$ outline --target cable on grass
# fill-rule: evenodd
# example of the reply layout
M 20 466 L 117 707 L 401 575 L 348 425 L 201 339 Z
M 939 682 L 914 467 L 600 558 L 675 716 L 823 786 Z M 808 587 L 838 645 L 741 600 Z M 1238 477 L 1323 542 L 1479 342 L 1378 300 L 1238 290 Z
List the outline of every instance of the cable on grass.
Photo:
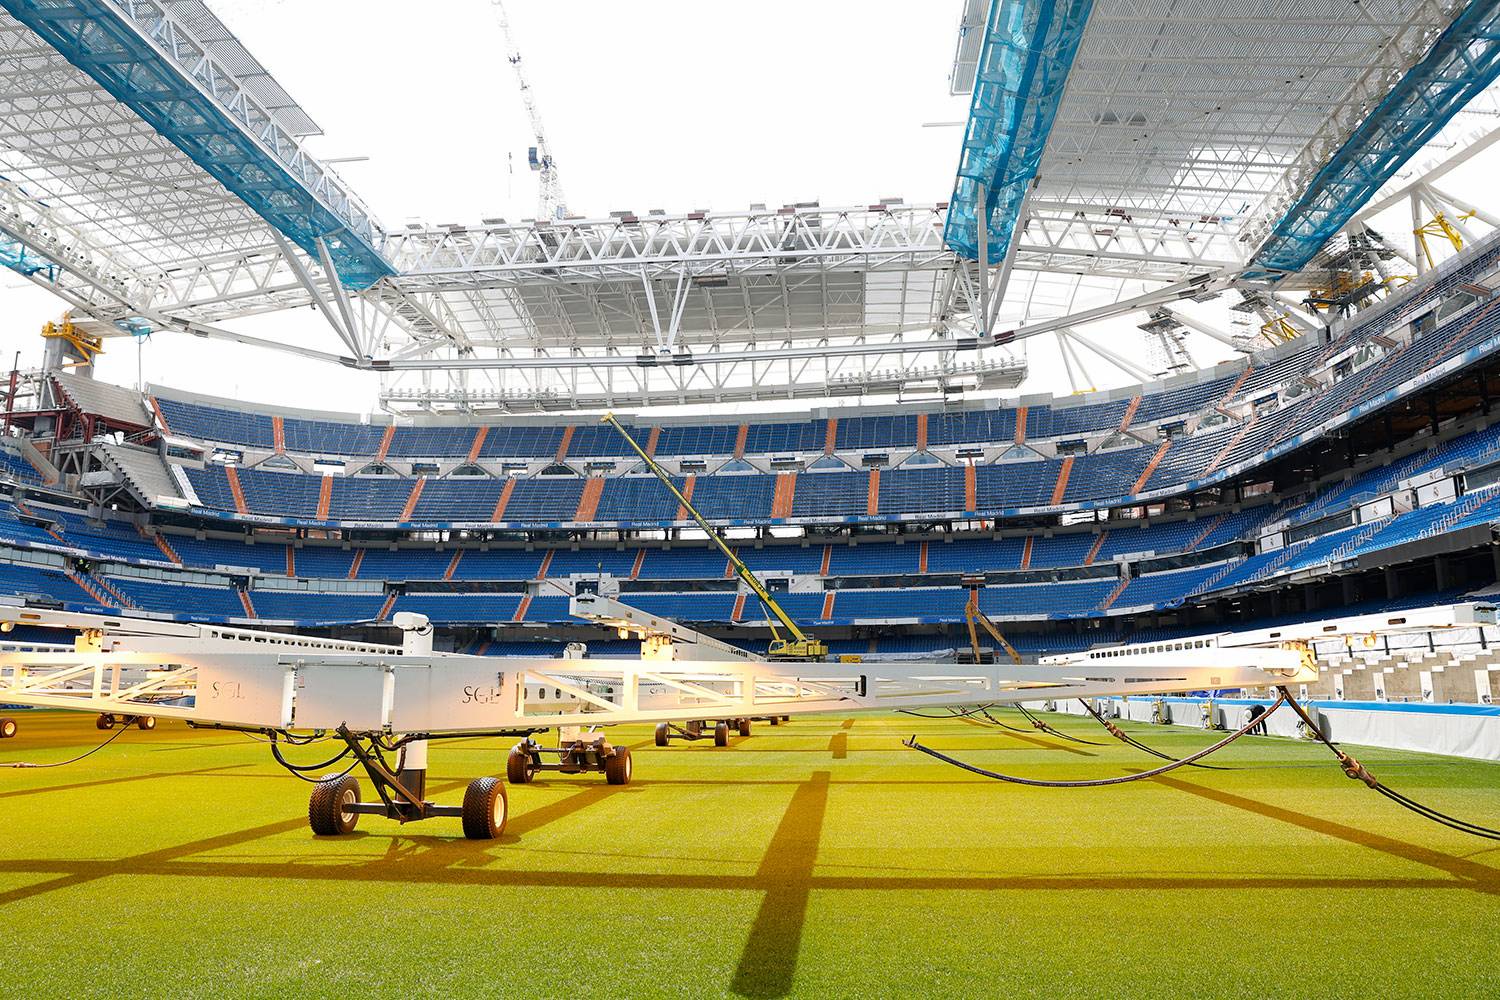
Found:
M 1386 785 L 1374 776 L 1363 764 L 1336 746 L 1297 701 L 1293 699 L 1284 687 L 1278 687 L 1279 696 L 1288 702 L 1310 732 L 1333 753 L 1346 776 L 1359 781 L 1404 808 L 1431 821 L 1457 831 L 1487 839 L 1500 840 L 1500 831 L 1458 818 L 1418 802 Z
M 1105 718 L 1092 706 L 1085 699 L 1079 698 L 1079 702 L 1091 716 L 1103 726 L 1106 730 L 1126 744 L 1157 758 L 1168 761 L 1177 761 L 1181 759 L 1157 750 L 1139 741 Z M 1216 765 L 1195 763 L 1192 766 L 1204 769 L 1225 770 L 1232 769 Z
M 12 762 L 3 766 L 14 768 L 41 769 L 65 766 L 80 761 L 105 747 L 127 731 L 130 726 L 124 725 L 102 742 L 85 752 L 67 760 L 50 763 Z
M 1279 687 L 1277 700 L 1266 713 L 1214 744 L 1185 757 L 1148 771 L 1108 778 L 1065 781 L 1034 779 L 1000 773 L 975 766 L 918 743 L 915 735 L 904 741 L 905 745 L 949 764 L 978 775 L 1005 782 L 1033 787 L 1070 788 L 1112 786 L 1152 778 L 1191 764 L 1221 749 L 1241 737 L 1281 706 L 1291 696 Z

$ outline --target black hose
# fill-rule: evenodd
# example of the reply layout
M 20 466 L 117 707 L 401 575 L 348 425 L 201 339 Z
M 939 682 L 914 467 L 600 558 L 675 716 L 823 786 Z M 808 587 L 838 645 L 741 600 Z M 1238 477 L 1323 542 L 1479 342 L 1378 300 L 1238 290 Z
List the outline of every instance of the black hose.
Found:
M 1000 720 L 989 714 L 988 709 L 982 710 L 986 719 L 995 725 L 1009 731 L 1020 734 L 1026 735 L 1030 735 L 1028 731 L 1019 727 L 1012 726 Z
M 1174 757 L 1144 744 L 1117 727 L 1111 728 L 1110 724 L 1084 699 L 1078 698 L 1079 702 L 1093 718 L 1101 724 L 1106 730 L 1126 744 L 1157 758 L 1168 761 L 1178 761 L 1182 758 Z M 1195 763 L 1190 766 L 1204 769 L 1225 770 L 1233 769 L 1216 765 Z
M 974 714 L 983 712 L 985 707 L 978 707 L 963 709 L 952 706 L 946 706 L 946 714 L 926 714 L 915 710 L 903 709 L 897 709 L 899 713 L 926 719 L 942 720 L 954 718 L 972 718 Z
M 13 762 L 2 766 L 14 768 L 41 769 L 65 766 L 81 760 L 97 752 L 107 746 L 120 736 L 129 728 L 130 724 L 126 723 L 116 732 L 99 744 L 85 752 L 67 760 L 52 763 L 38 764 L 26 762 Z
M 1377 779 L 1361 764 L 1330 741 L 1321 729 L 1296 700 L 1291 697 L 1284 687 L 1279 687 L 1278 692 L 1291 706 L 1311 733 L 1334 754 L 1347 776 L 1361 781 L 1395 803 L 1429 820 L 1457 831 L 1492 840 L 1500 840 L 1500 831 L 1455 817 L 1418 802 L 1386 785 Z
M 1032 779 L 995 772 L 972 765 L 917 743 L 914 736 L 905 741 L 905 745 L 957 767 L 985 777 L 1010 783 L 1035 787 L 1068 788 L 1112 786 L 1155 777 L 1192 763 L 1226 746 L 1243 735 L 1277 709 L 1290 697 L 1283 689 L 1278 689 L 1280 693 L 1277 700 L 1265 714 L 1214 744 L 1179 760 L 1148 771 L 1109 778 L 1072 781 L 1052 781 Z
M 1489 839 L 1500 840 L 1500 831 L 1495 830 L 1454 817 L 1419 803 L 1381 783 L 1376 786 L 1377 791 L 1401 805 L 1431 820 L 1456 830 Z
M 1107 744 L 1086 740 L 1064 733 L 1047 723 L 1037 718 L 1022 705 L 1018 703 L 1013 706 L 1038 729 L 1060 738 L 1086 745 L 1097 746 L 1103 746 Z
M 267 727 L 250 727 L 218 723 L 205 723 L 186 719 L 186 725 L 191 729 L 215 730 L 241 734 L 257 742 L 271 742 L 277 739 L 289 746 L 302 746 L 325 741 L 330 738 L 325 730 L 315 730 L 300 736 L 287 730 Z
M 306 777 L 306 772 L 324 771 L 351 754 L 351 748 L 346 744 L 340 753 L 324 762 L 310 765 L 296 765 L 283 758 L 274 730 L 270 740 L 273 758 L 285 769 L 299 779 L 316 784 L 324 778 L 313 779 Z M 334 777 L 342 777 L 351 772 L 358 762 L 356 760 Z
M 940 720 L 951 718 L 973 719 L 978 714 L 993 725 L 1017 734 L 1031 735 L 1030 731 L 1010 725 L 990 714 L 989 709 L 997 706 L 990 704 L 964 709 L 949 706 L 947 715 L 930 715 L 912 710 L 898 710 L 899 712 L 919 718 Z M 1068 735 L 1031 716 L 1020 705 L 1014 705 L 1032 721 L 1035 729 L 1056 737 L 1087 745 L 1100 746 L 1104 745 Z

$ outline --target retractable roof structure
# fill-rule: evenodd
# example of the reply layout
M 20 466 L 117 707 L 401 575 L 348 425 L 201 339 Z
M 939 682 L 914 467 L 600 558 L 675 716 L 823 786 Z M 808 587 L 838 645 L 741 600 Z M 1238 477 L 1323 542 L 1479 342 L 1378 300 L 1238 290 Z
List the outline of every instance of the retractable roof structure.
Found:
M 386 228 L 330 167 L 303 146 L 318 126 L 199 0 L 0 0 L 0 263 L 58 294 L 75 312 L 123 330 L 166 329 L 280 348 L 307 358 L 380 372 L 392 408 L 524 410 L 806 396 L 1015 388 L 1028 372 L 1015 341 L 1046 332 L 1087 345 L 1072 328 L 1251 283 L 1308 288 L 1297 272 L 1324 265 L 1313 256 L 1364 202 L 1415 181 L 1412 153 L 1436 136 L 1452 158 L 1490 143 L 1495 117 L 1476 113 L 1499 67 L 1491 38 L 1498 2 L 1263 1 L 1009 0 L 964 3 L 951 89 L 974 94 L 951 204 L 792 205 L 709 211 Z M 314 304 L 334 334 L 270 343 L 237 331 L 235 319 Z

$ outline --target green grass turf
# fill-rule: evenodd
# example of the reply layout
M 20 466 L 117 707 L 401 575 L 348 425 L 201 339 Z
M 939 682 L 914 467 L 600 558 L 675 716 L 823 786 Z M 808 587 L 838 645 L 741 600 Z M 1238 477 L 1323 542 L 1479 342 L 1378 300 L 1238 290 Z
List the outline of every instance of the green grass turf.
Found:
M 899 745 L 907 733 L 983 766 L 1053 778 L 1103 776 L 1154 765 L 1083 719 L 1054 717 L 1064 730 L 1111 743 L 1097 748 L 985 728 L 965 721 L 862 715 L 797 720 L 715 749 L 707 742 L 654 749 L 646 727 L 620 727 L 610 737 L 636 748 L 634 783 L 613 789 L 598 776 L 549 776 L 510 791 L 511 822 L 499 842 L 465 842 L 452 818 L 406 826 L 366 816 L 352 838 L 313 839 L 305 822 L 307 786 L 276 768 L 263 745 L 166 721 L 152 734 L 132 730 L 83 763 L 53 770 L 0 770 L 0 995 L 39 997 L 123 996 L 539 997 L 714 996 L 1495 996 L 1500 986 L 1493 946 L 1500 919 L 1500 846 L 1434 826 L 1342 776 L 1322 747 L 1275 738 L 1246 738 L 1213 759 L 1237 770 L 1179 771 L 1162 779 L 1100 790 L 1029 789 L 977 779 Z M 1481 823 L 1500 823 L 1500 766 L 1372 749 L 1358 754 L 1383 780 L 1421 800 Z M 60 760 L 100 740 L 89 716 L 22 712 L 20 737 L 0 744 L 0 762 Z M 468 777 L 503 772 L 503 743 L 473 740 L 433 747 L 430 793 L 452 802 Z M 1204 733 L 1131 724 L 1129 732 L 1178 755 L 1210 741 Z

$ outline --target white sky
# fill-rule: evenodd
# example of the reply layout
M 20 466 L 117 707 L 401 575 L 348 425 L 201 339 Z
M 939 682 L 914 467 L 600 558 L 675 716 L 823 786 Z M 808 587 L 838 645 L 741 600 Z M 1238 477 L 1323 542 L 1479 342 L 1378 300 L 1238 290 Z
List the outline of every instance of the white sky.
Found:
M 922 123 L 963 120 L 968 100 L 946 94 L 961 0 L 921 3 L 884 0 L 771 0 L 742 4 L 655 0 L 629 3 L 511 0 L 507 4 L 573 213 L 598 217 L 615 210 L 719 210 L 817 200 L 825 205 L 866 204 L 888 196 L 916 203 L 945 200 L 951 191 L 961 132 L 956 128 L 924 128 Z M 337 168 L 389 229 L 409 221 L 466 223 L 497 216 L 516 219 L 536 214 L 536 185 L 524 159 L 530 138 L 515 79 L 488 0 L 431 0 L 417 8 L 390 0 L 210 0 L 210 5 L 327 133 L 308 142 L 318 157 L 370 156 Z M 376 377 L 262 351 L 157 333 L 139 351 L 145 380 L 224 396 L 322 409 L 368 411 L 375 405 Z M 62 303 L 9 272 L 0 272 L 0 349 L 32 366 L 40 360 L 39 326 L 62 311 Z M 310 309 L 226 325 L 251 333 L 336 349 L 337 340 L 320 317 Z M 1461 197 L 1483 197 L 1497 161 L 1484 153 L 1443 183 Z M 1032 347 L 1033 377 L 1025 391 L 1067 391 L 1049 342 Z M 137 382 L 137 350 L 118 340 L 98 367 L 99 378 L 126 384 Z M 1226 360 L 1231 351 L 1195 337 L 1200 364 Z M 1100 387 L 1130 381 L 1099 362 L 1090 367 Z

